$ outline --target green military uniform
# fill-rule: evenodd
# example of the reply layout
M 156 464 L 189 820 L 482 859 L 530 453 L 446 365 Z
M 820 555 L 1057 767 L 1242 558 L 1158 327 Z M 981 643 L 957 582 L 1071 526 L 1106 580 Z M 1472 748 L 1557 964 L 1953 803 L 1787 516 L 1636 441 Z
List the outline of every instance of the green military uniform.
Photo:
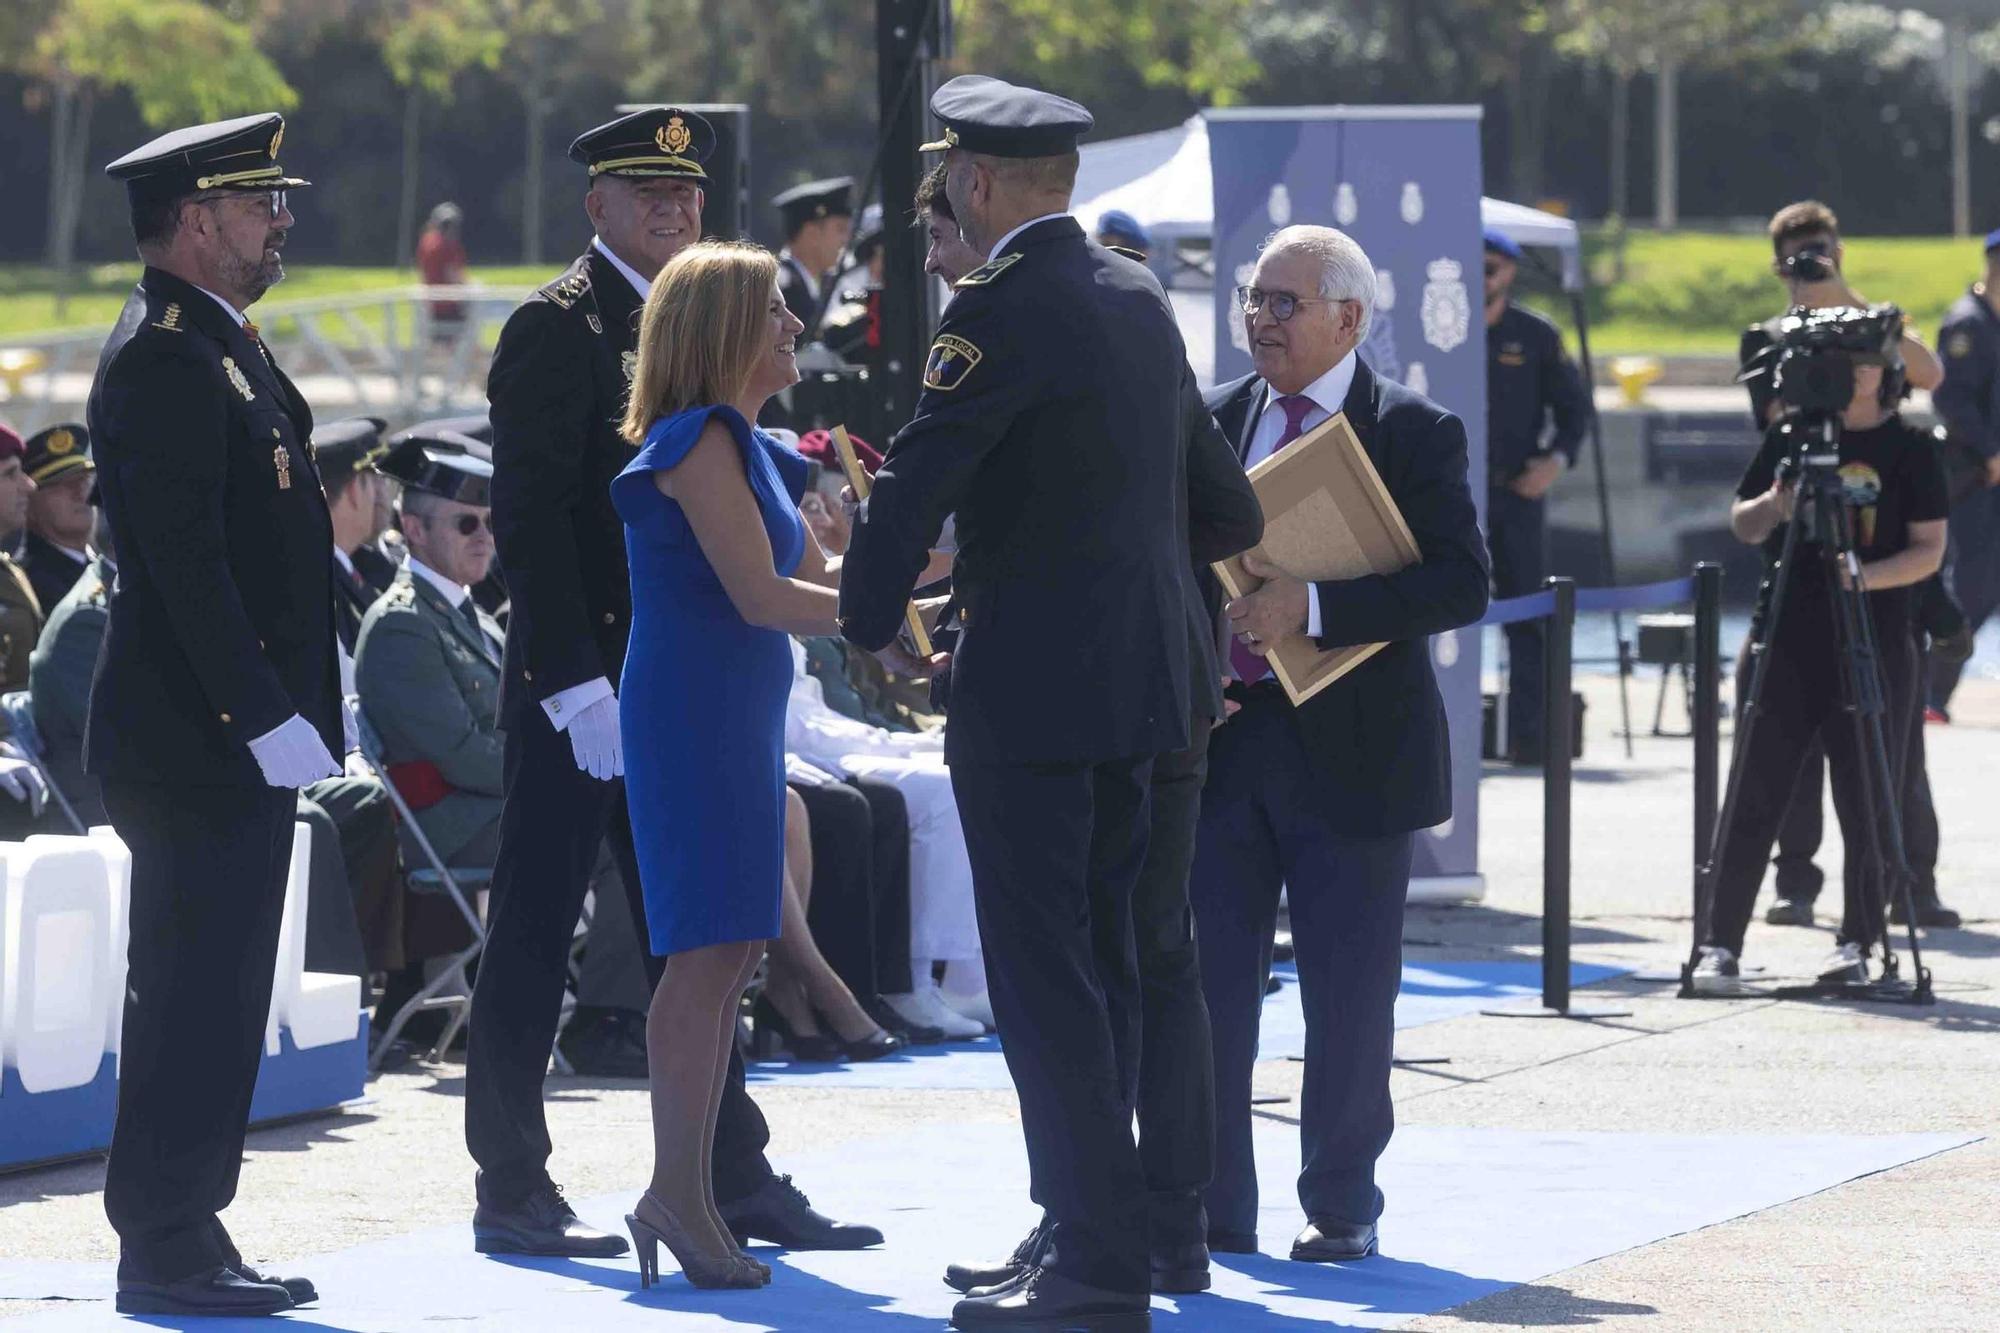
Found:
M 29 658 L 42 631 L 44 613 L 25 571 L 10 555 L 0 551 L 0 688 L 10 691 L 26 688 L 29 677 Z
M 28 681 L 36 727 L 43 742 L 45 762 L 54 781 L 88 826 L 107 822 L 97 783 L 87 778 L 82 765 L 84 722 L 87 716 L 94 668 L 108 620 L 108 590 L 113 577 L 109 563 L 102 556 L 90 563 L 68 593 L 47 610 L 47 618 L 29 660 Z
M 356 647 L 356 679 L 362 710 L 380 737 L 383 763 L 391 768 L 418 761 L 434 764 L 449 794 L 415 813 L 425 835 L 449 862 L 481 843 L 493 848 L 502 801 L 504 747 L 498 721 L 501 629 L 481 611 L 481 631 L 447 601 L 441 590 L 406 566 L 364 619 Z

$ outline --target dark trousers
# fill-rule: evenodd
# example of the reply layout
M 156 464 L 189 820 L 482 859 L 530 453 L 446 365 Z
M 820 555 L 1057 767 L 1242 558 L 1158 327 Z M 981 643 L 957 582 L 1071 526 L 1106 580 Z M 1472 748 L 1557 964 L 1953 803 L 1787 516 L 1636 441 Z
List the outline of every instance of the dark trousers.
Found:
M 121 1241 L 120 1278 L 171 1281 L 228 1262 L 232 1254 L 217 1216 L 234 1198 L 271 997 L 296 810 L 295 791 L 257 786 L 211 787 L 107 779 L 102 787 L 108 817 L 132 856 L 129 961 L 116 1117 L 104 1192 L 105 1210 Z
M 570 738 L 556 731 L 537 710 L 506 735 L 504 804 L 498 856 L 490 898 L 487 944 L 480 960 L 469 1026 L 466 1074 L 466 1132 L 468 1148 L 481 1170 L 480 1197 L 496 1201 L 514 1201 L 544 1184 L 551 1145 L 542 1103 L 543 1082 L 559 1017 L 568 951 L 601 843 L 609 841 L 641 941 L 646 939 L 643 902 L 623 783 L 598 781 L 576 768 Z M 717 1202 L 733 1201 L 756 1191 L 771 1177 L 763 1152 L 769 1137 L 764 1117 L 745 1091 L 742 1063 L 733 1050 L 716 1129 L 713 1169 Z M 648 954 L 648 982 L 656 986 L 663 963 Z
M 1814 860 L 1823 837 L 1823 794 L 1826 782 L 1826 759 L 1823 745 L 1815 738 L 1808 747 L 1779 826 L 1776 854 L 1772 861 L 1775 877 L 1775 892 L 1779 898 L 1815 902 L 1825 880 Z M 1747 677 L 1739 664 L 1738 685 L 1738 717 L 1747 693 Z
M 1830 605 L 1824 593 L 1795 588 L 1766 650 L 1771 656 L 1766 685 L 1746 745 L 1740 729 L 1731 766 L 1742 768 L 1733 820 L 1716 877 L 1706 942 L 1740 954 L 1765 866 L 1807 756 L 1815 741 L 1823 747 L 1836 810 L 1845 841 L 1843 918 L 1838 940 L 1872 945 L 1881 924 L 1866 907 L 1873 883 L 1880 883 L 1870 824 L 1877 810 L 1864 796 L 1866 754 L 1859 748 L 1852 716 L 1846 711 Z M 1903 752 L 1915 685 L 1916 656 L 1907 619 L 1897 614 L 1876 619 L 1886 706 L 1883 727 L 1893 770 Z M 1738 665 L 1739 718 L 1750 687 L 1752 663 L 1747 654 Z M 1876 791 L 1878 803 L 1891 793 Z
M 1019 1100 L 1031 1173 L 1031 1196 L 1059 1226 L 1050 1266 L 1067 1277 L 1129 1295 L 1148 1292 L 1145 1179 L 1132 1129 L 1140 1055 L 1140 988 L 1132 925 L 1133 895 L 1146 853 L 1151 756 L 1096 764 L 953 764 L 953 786 L 969 854 L 991 1001 Z
M 1155 759 L 1150 790 L 1150 836 L 1131 904 L 1143 1019 L 1137 1105 L 1140 1160 L 1150 1198 L 1148 1220 L 1152 1241 L 1165 1247 L 1202 1241 L 1206 1231 L 1199 1194 L 1210 1182 L 1214 1163 L 1215 1101 L 1210 1029 L 1188 892 L 1211 731 L 1209 719 L 1197 717 L 1191 725 L 1191 746 Z
M 1507 599 L 1540 591 L 1547 576 L 1547 538 L 1545 501 L 1527 499 L 1501 488 L 1488 493 L 1487 532 L 1495 596 Z M 1540 762 L 1544 685 L 1545 626 L 1543 620 L 1535 619 L 1504 626 L 1507 649 L 1507 718 L 1510 755 L 1532 762 Z
M 1394 1122 L 1389 1083 L 1393 1055 L 1394 1005 L 1400 982 L 1402 929 L 1413 850 L 1413 835 L 1355 836 L 1334 829 L 1289 703 L 1275 689 L 1258 689 L 1213 739 L 1190 887 L 1203 980 L 1213 1033 L 1216 1092 L 1216 1164 L 1205 1202 L 1212 1232 L 1254 1237 L 1259 1207 L 1249 1098 L 1280 887 L 1289 903 L 1307 1032 L 1301 1119 L 1302 1168 L 1297 1191 L 1306 1216 L 1358 1224 L 1376 1221 L 1383 1204 L 1374 1165 L 1391 1138 Z
M 399 866 L 396 824 L 392 805 L 380 782 L 370 778 L 334 778 L 313 784 L 299 793 L 299 816 L 314 823 L 313 869 L 305 945 L 305 967 L 311 971 L 361 975 L 388 969 L 390 957 L 400 964 L 400 946 L 391 952 L 381 923 L 389 917 L 400 923 L 403 888 Z
M 815 943 L 834 971 L 859 998 L 910 990 L 910 879 L 909 824 L 905 799 L 892 785 L 872 778 L 852 778 L 825 786 L 793 785 L 807 808 L 814 870 L 807 919 Z
M 1941 835 L 1927 772 L 1923 690 L 1911 689 L 1906 720 L 1901 779 L 1901 811 L 1906 855 L 1913 874 L 1912 895 L 1919 902 L 1937 898 L 1936 869 L 1941 847 Z M 1916 648 L 1915 681 L 1926 680 L 1932 666 L 1927 640 Z
M 2000 605 L 2000 488 L 1983 488 L 1965 497 L 1952 508 L 1949 518 L 1949 548 L 1946 565 L 1949 586 L 1975 635 Z M 1933 662 L 1928 675 L 1928 703 L 1946 711 L 1966 663 L 1941 661 Z

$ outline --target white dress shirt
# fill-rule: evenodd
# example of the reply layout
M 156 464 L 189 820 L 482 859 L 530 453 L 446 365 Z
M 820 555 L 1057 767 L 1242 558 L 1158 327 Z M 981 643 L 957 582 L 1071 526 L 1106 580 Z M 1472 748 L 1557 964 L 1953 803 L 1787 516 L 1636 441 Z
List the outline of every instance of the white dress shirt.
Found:
M 222 297 L 211 291 L 196 284 L 190 284 L 197 286 L 197 290 L 201 290 L 218 304 L 241 329 L 248 324 L 247 318 L 244 314 Z
M 1015 227 L 1001 237 L 987 254 L 989 259 L 1002 253 L 1009 242 L 1025 230 L 1047 220 L 1069 216 L 1064 212 L 1054 212 L 1034 218 Z
M 630 283 L 642 299 L 648 296 L 650 291 L 650 283 L 616 254 L 599 238 L 593 236 L 592 247 L 604 256 Z
M 1301 394 L 1313 403 L 1302 419 L 1302 434 L 1317 428 L 1341 408 L 1352 386 L 1357 364 L 1355 351 L 1351 351 L 1332 368 L 1305 387 Z M 1259 416 L 1245 459 L 1246 469 L 1253 467 L 1274 453 L 1287 425 L 1286 413 L 1277 401 L 1279 396 L 1266 384 Z M 1315 639 L 1323 632 L 1317 587 L 1309 583 L 1307 587 L 1309 606 L 1306 633 Z

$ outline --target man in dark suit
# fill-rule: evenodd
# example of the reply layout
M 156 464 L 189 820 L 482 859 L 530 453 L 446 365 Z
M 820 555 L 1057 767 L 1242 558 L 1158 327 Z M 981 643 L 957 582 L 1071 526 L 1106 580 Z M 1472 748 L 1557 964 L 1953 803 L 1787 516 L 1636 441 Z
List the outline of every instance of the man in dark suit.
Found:
M 1212 1249 L 1255 1253 L 1258 1202 L 1250 1116 L 1250 1087 L 1280 886 L 1288 895 L 1308 1031 L 1299 1191 L 1309 1222 L 1291 1247 L 1293 1259 L 1325 1262 L 1373 1254 L 1381 1200 L 1373 1169 L 1393 1130 L 1389 1082 L 1402 927 L 1414 833 L 1451 817 L 1446 717 L 1429 659 L 1427 637 L 1471 624 L 1483 614 L 1488 595 L 1487 559 L 1468 485 L 1465 430 L 1459 420 L 1428 399 L 1374 374 L 1354 351 L 1367 332 L 1375 297 L 1374 266 L 1351 238 L 1325 227 L 1294 226 L 1277 232 L 1240 297 L 1256 373 L 1212 391 L 1207 402 L 1250 466 L 1339 411 L 1345 413 L 1416 539 L 1421 562 L 1393 574 L 1306 585 L 1252 555 L 1245 563 L 1265 584 L 1227 607 L 1232 633 L 1230 694 L 1243 705 L 1213 740 L 1191 885 L 1201 970 L 1213 1027 L 1217 1088 L 1217 1167 L 1206 1197 Z M 1381 642 L 1388 646 L 1302 705 L 1292 705 L 1263 659 L 1275 640 L 1302 632 L 1324 649 Z
M 637 340 L 636 319 L 651 280 L 667 260 L 698 238 L 705 160 L 715 146 L 712 128 L 692 110 L 663 106 L 634 113 L 582 134 L 569 149 L 593 182 L 585 202 L 596 236 L 586 254 L 517 309 L 503 330 L 490 374 L 494 532 L 511 594 L 499 717 L 505 734 L 504 799 L 486 946 L 475 987 L 467 1061 L 466 1135 L 480 1170 L 474 1242 L 484 1252 L 572 1255 L 620 1255 L 627 1241 L 583 1225 L 546 1173 L 551 1146 L 542 1105 L 543 1078 L 558 1021 L 567 953 L 600 847 L 608 835 L 640 937 L 647 935 L 625 798 L 616 688 L 627 644 L 632 609 L 622 526 L 607 489 L 632 454 L 618 430 Z M 769 1134 L 733 1053 L 714 1140 L 714 1196 L 732 1231 L 796 1248 L 860 1248 L 882 1240 L 874 1228 L 840 1225 L 820 1215 L 762 1156 Z
M 1035 1195 L 1057 1235 L 1011 1285 L 973 1291 L 953 1311 L 957 1327 L 1148 1329 L 1146 1179 L 1131 1128 L 1141 1040 L 1131 901 L 1146 849 L 1147 790 L 1154 755 L 1186 748 L 1192 702 L 1187 599 L 1186 466 L 1181 447 L 1185 351 L 1162 289 L 1143 267 L 1095 245 L 1067 211 L 1088 111 L 1063 98 L 972 75 L 944 84 L 930 104 L 945 126 L 947 189 L 962 230 L 989 261 L 960 280 L 929 356 L 915 419 L 895 438 L 847 552 L 840 599 L 845 637 L 872 650 L 889 643 L 948 514 L 956 513 L 955 591 L 964 615 L 954 660 L 946 748 L 970 858 L 992 1003 L 1021 1105 Z
M 26 440 L 24 469 L 36 486 L 30 498 L 19 563 L 28 578 L 45 618 L 79 578 L 92 558 L 89 543 L 96 512 L 90 500 L 95 484 L 95 468 L 89 456 L 88 428 L 78 423 L 60 423 L 43 429 Z
M 314 427 L 313 444 L 329 508 L 334 536 L 331 556 L 337 632 L 343 653 L 343 691 L 353 694 L 352 661 L 360 625 L 372 603 L 393 583 L 394 565 L 389 565 L 386 579 L 379 563 L 363 565 L 356 556 L 385 531 L 383 507 L 379 502 L 386 483 L 376 467 L 388 450 L 383 437 L 387 422 L 375 417 L 350 417 Z
M 169 133 L 110 164 L 106 173 L 126 184 L 144 272 L 104 348 L 87 408 L 102 501 L 120 557 L 85 732 L 86 769 L 100 780 L 110 820 L 131 854 L 129 971 L 116 1121 L 105 1185 L 105 1208 L 120 1237 L 117 1308 L 127 1313 L 269 1314 L 316 1297 L 304 1279 L 265 1279 L 244 1265 L 217 1216 L 234 1195 L 271 994 L 298 788 L 340 773 L 345 746 L 329 567 L 330 522 L 309 444 L 312 414 L 243 315 L 284 273 L 279 254 L 293 222 L 285 191 L 304 185 L 277 165 L 283 118 L 269 113 Z

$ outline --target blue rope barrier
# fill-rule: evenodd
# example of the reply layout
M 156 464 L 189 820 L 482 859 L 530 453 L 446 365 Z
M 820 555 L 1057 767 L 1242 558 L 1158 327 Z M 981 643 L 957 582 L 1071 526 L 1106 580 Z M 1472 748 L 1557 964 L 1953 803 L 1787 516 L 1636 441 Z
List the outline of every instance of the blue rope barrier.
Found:
M 1691 577 L 1649 584 L 1621 587 L 1576 589 L 1575 610 L 1595 612 L 1639 609 L 1684 604 L 1695 600 L 1695 583 Z M 1554 592 L 1545 591 L 1491 602 L 1479 625 L 1503 625 L 1551 616 L 1555 610 Z

